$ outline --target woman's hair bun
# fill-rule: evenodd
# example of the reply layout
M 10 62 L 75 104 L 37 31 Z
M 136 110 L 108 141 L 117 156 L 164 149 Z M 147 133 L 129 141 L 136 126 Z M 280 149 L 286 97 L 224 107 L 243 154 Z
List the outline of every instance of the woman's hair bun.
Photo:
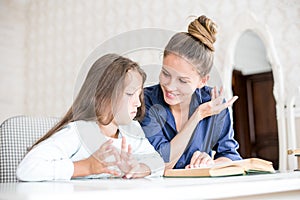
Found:
M 214 51 L 214 47 L 213 44 L 216 40 L 217 26 L 212 20 L 203 15 L 202 15 L 189 24 L 188 29 L 188 33 L 199 40 L 201 42 L 208 48 L 212 51 Z

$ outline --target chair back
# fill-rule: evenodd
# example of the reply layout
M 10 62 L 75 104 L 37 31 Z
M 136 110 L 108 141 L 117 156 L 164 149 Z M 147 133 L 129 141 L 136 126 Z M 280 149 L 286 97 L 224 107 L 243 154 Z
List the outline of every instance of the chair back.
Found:
M 18 165 L 25 155 L 27 151 L 32 145 L 58 122 L 59 118 L 45 117 L 21 116 L 14 116 L 4 121 L 0 126 L 0 182 L 17 182 L 16 174 L 16 170 Z

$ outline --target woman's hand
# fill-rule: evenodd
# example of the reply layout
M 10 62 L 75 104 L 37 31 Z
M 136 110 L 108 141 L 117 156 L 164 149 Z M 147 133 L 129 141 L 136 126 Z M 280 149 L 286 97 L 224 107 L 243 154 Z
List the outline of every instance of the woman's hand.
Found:
M 212 165 L 214 164 L 214 160 L 205 152 L 196 151 L 194 152 L 189 165 L 188 165 L 184 168 L 194 168 L 207 166 Z
M 120 172 L 118 171 L 109 169 L 110 166 L 115 166 L 118 164 L 119 160 L 119 154 L 117 150 L 112 144 L 113 140 L 109 140 L 104 143 L 101 146 L 98 150 L 94 152 L 91 156 L 86 159 L 79 161 L 74 162 L 74 172 L 72 177 L 77 177 L 90 175 L 95 174 L 107 173 L 116 176 L 120 176 Z M 104 161 L 109 157 L 110 157 L 112 156 L 114 157 L 114 161 Z
M 223 96 L 223 89 L 221 86 L 220 91 L 221 92 L 218 92 L 216 87 L 214 87 L 211 92 L 211 101 L 205 103 L 200 105 L 197 109 L 198 112 L 202 118 L 203 120 L 203 118 L 217 114 L 218 114 L 223 110 L 231 106 L 238 98 L 237 96 L 232 97 L 229 101 L 225 102 L 223 102 L 224 97 Z
M 144 164 L 140 163 L 132 156 L 132 149 L 131 145 L 129 145 L 127 146 L 125 137 L 122 137 L 122 143 L 121 148 L 120 161 L 118 165 L 119 168 L 124 174 L 123 178 L 129 178 L 127 179 L 134 178 L 143 177 L 150 174 L 150 168 Z

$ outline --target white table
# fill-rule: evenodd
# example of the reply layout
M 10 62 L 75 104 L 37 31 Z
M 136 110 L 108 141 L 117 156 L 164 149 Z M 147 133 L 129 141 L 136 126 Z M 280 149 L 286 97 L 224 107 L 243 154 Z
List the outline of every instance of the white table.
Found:
M 287 172 L 283 173 L 257 175 L 237 176 L 213 178 L 171 178 L 133 179 L 129 180 L 121 179 L 102 179 L 78 180 L 50 182 L 34 182 L 0 183 L 0 199 L 28 199 L 32 200 L 63 199 L 70 199 L 74 200 L 79 199 L 83 200 L 102 199 L 149 199 L 241 199 L 300 199 L 300 172 Z

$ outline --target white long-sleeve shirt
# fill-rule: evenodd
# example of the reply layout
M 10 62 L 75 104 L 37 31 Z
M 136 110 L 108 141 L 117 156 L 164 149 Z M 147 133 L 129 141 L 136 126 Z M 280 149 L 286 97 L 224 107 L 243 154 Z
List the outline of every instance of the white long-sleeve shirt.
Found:
M 26 181 L 62 180 L 70 180 L 74 171 L 74 166 L 73 162 L 85 159 L 95 152 L 108 138 L 102 134 L 100 129 L 96 122 L 90 121 L 77 121 L 69 123 L 69 124 L 49 138 L 39 144 L 26 154 L 24 158 L 20 163 L 17 169 L 16 175 L 19 180 Z M 119 126 L 119 139 L 113 139 L 113 144 L 119 151 L 121 148 L 121 138 L 126 136 L 126 142 L 132 146 L 132 153 L 138 162 L 146 164 L 151 170 L 151 176 L 162 176 L 164 169 L 164 162 L 160 156 L 146 138 L 143 131 L 138 122 L 134 121 L 131 124 Z M 112 175 L 109 174 L 96 174 L 85 177 L 88 178 L 108 177 Z

